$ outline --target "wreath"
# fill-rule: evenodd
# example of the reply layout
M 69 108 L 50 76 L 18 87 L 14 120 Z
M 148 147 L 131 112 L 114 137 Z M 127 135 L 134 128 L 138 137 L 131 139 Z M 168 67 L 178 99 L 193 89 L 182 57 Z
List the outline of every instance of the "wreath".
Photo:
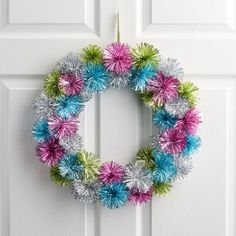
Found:
M 119 41 L 110 44 L 104 50 L 96 45 L 90 45 L 79 52 L 70 52 L 59 60 L 54 70 L 46 77 L 42 94 L 34 101 L 33 108 L 38 119 L 34 124 L 32 130 L 33 136 L 37 143 L 36 148 L 36 154 L 40 161 L 50 167 L 50 176 L 52 181 L 61 186 L 70 186 L 72 194 L 75 198 L 87 203 L 99 201 L 106 207 L 113 209 L 123 206 L 128 202 L 135 204 L 140 204 L 150 201 L 154 195 L 163 195 L 168 193 L 172 186 L 172 182 L 185 177 L 192 170 L 192 155 L 199 147 L 201 143 L 200 137 L 196 135 L 201 119 L 196 107 L 197 101 L 197 88 L 193 83 L 183 80 L 183 69 L 176 59 L 161 57 L 157 48 L 147 43 L 142 43 L 133 48 Z M 134 161 L 123 166 L 114 161 L 101 163 L 96 155 L 84 149 L 82 139 L 79 133 L 79 117 L 84 108 L 86 102 L 90 100 L 94 94 L 104 92 L 111 87 L 118 89 L 128 87 L 134 90 L 147 106 L 151 109 L 153 116 L 152 122 L 154 130 L 151 144 L 139 150 Z

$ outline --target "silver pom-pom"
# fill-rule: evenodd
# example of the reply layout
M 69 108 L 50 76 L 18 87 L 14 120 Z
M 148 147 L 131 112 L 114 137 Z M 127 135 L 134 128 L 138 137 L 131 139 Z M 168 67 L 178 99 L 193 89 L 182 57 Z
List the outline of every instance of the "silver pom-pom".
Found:
M 98 200 L 99 200 L 99 190 L 100 186 L 99 182 L 95 181 L 96 182 L 83 182 L 80 180 L 74 180 L 72 184 L 72 194 L 74 198 L 86 203 L 92 203 Z
M 167 59 L 161 58 L 160 62 L 158 66 L 158 70 L 162 72 L 165 76 L 173 76 L 173 77 L 178 79 L 182 79 L 184 75 L 184 73 L 183 69 L 180 64 L 177 60 L 178 59 L 170 58 L 165 58 Z
M 69 52 L 66 56 L 62 57 L 57 63 L 57 68 L 63 73 L 79 73 L 81 69 L 81 62 L 79 58 L 79 54 L 75 52 Z
M 154 149 L 159 150 L 161 149 L 159 141 L 160 139 L 160 131 L 157 127 L 157 126 L 154 125 L 153 128 L 153 134 L 151 142 L 151 147 Z
M 190 158 L 185 158 L 180 155 L 176 155 L 175 157 L 174 155 L 174 163 L 177 169 L 177 172 L 176 179 L 184 179 L 191 171 L 193 167 L 193 160 Z
M 133 190 L 137 190 L 141 192 L 147 192 L 150 188 L 152 185 L 152 172 L 147 169 L 146 169 L 142 163 L 134 162 L 130 163 L 125 167 L 125 169 L 124 182 L 128 188 Z
M 89 101 L 93 96 L 93 94 L 85 90 L 82 90 L 80 94 L 80 96 L 82 100 L 84 103 Z
M 49 98 L 43 93 L 38 97 L 37 97 L 33 104 L 33 109 L 35 114 L 40 118 L 45 118 L 45 119 L 53 114 L 54 111 L 56 106 L 55 102 Z
M 79 134 L 75 134 L 71 136 L 66 136 L 63 138 L 59 140 L 60 145 L 67 151 L 67 153 L 71 154 L 75 154 L 74 155 L 78 153 L 83 147 L 83 142 L 81 136 Z
M 130 81 L 131 75 L 131 73 L 127 73 L 119 75 L 113 74 L 111 74 L 110 85 L 113 88 L 117 88 L 119 89 L 127 87 Z
M 165 110 L 169 113 L 174 116 L 177 116 L 178 118 L 182 118 L 189 109 L 190 108 L 189 104 L 187 100 L 183 98 L 177 98 L 176 100 L 169 102 L 168 101 L 165 105 Z

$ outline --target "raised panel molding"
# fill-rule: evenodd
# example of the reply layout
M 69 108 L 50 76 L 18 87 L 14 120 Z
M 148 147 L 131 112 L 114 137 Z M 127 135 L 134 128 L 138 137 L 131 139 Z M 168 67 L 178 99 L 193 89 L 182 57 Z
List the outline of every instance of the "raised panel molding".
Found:
M 75 4 L 71 3 L 68 9 L 65 9 L 65 5 L 70 3 L 65 1 L 61 2 L 61 6 L 55 7 L 47 1 L 42 4 L 38 2 L 35 7 L 39 7 L 42 8 L 42 17 L 39 13 L 41 12 L 37 8 L 33 9 L 33 2 L 31 7 L 23 6 L 17 1 L 4 0 L 0 0 L 1 11 L 0 20 L 0 24 L 1 34 L 8 33 L 61 33 L 65 32 L 68 33 L 72 33 L 79 36 L 89 38 L 98 38 L 100 34 L 99 30 L 100 18 L 98 9 L 100 4 L 100 0 L 81 0 Z M 74 10 L 74 5 L 78 6 L 78 11 Z M 23 1 L 27 5 L 27 0 Z M 28 12 L 31 8 L 32 12 Z M 47 3 L 49 4 L 47 9 Z
M 136 13 L 136 37 L 158 37 L 160 34 L 177 33 L 230 33 L 235 32 L 235 25 L 236 21 L 235 10 L 235 4 L 234 0 L 221 0 L 213 1 L 211 5 L 210 0 L 204 1 L 199 2 L 193 1 L 192 5 L 190 1 L 187 1 L 189 10 L 188 13 L 186 7 L 181 7 L 180 3 L 173 0 L 166 1 L 162 0 L 137 0 Z M 171 6 L 172 3 L 174 5 L 173 9 L 174 9 L 178 12 L 175 12 L 168 10 Z M 193 6 L 197 4 L 201 6 L 196 9 Z M 202 13 L 201 9 L 208 8 Z M 212 12 L 210 13 L 207 16 L 207 12 Z M 182 4 L 186 3 L 183 0 Z M 207 1 L 209 1 L 208 5 Z M 214 14 L 214 10 L 216 11 Z

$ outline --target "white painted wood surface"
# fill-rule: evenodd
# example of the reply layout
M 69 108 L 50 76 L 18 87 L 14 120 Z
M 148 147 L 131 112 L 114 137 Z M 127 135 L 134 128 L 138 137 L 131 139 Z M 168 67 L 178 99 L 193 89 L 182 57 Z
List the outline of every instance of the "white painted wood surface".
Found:
M 58 1 L 0 0 L 0 151 L 0 236 L 173 236 L 236 236 L 235 173 L 236 169 L 235 148 L 236 67 L 235 0 L 128 0 L 77 0 Z M 40 92 L 45 74 L 51 71 L 59 57 L 72 50 L 79 50 L 91 42 L 103 46 L 114 40 L 115 13 L 120 11 L 121 40 L 132 45 L 138 42 L 146 41 L 158 46 L 163 56 L 177 57 L 185 68 L 186 78 L 191 80 L 199 86 L 201 99 L 200 106 L 204 119 L 201 131 L 203 142 L 202 150 L 197 156 L 194 170 L 185 181 L 176 183 L 168 197 L 155 198 L 152 203 L 142 207 L 134 207 L 129 205 L 114 211 L 102 208 L 98 205 L 85 205 L 72 199 L 69 189 L 57 187 L 49 180 L 48 169 L 35 158 L 34 145 L 31 134 L 32 116 L 32 101 Z M 81 130 L 87 149 L 98 154 L 102 161 L 116 160 L 124 164 L 134 158 L 136 150 L 149 141 L 151 133 L 149 112 L 140 102 L 133 92 L 126 90 L 110 90 L 105 94 L 96 97 L 87 105 L 81 121 Z

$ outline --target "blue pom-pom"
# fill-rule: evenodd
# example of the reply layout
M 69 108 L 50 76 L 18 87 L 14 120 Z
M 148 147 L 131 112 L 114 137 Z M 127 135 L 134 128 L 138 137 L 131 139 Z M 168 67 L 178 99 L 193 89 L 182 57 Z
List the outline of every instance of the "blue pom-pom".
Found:
M 132 72 L 132 79 L 131 84 L 135 91 L 139 91 L 143 92 L 145 90 L 149 80 L 150 79 L 154 77 L 155 77 L 157 70 L 156 72 L 156 68 L 151 65 L 148 64 L 143 67 L 138 69 L 133 69 Z
M 89 63 L 85 65 L 83 71 L 83 76 L 85 83 L 86 90 L 90 92 L 91 93 L 97 93 L 107 89 L 108 88 L 108 84 L 109 74 L 106 70 L 106 68 L 101 64 Z
M 152 153 L 153 156 L 155 161 L 156 167 L 154 171 L 153 178 L 154 181 L 163 183 L 164 182 L 168 182 L 174 179 L 177 173 L 177 170 L 173 160 L 173 156 L 169 154 L 165 153 L 159 152 L 155 150 Z
M 80 97 L 78 96 L 73 95 L 71 96 L 62 96 L 57 99 L 56 104 L 56 113 L 61 117 L 66 118 L 66 119 L 71 117 L 78 116 L 80 112 L 84 109 L 84 104 Z
M 46 120 L 45 119 L 41 119 L 39 120 L 33 125 L 32 132 L 33 135 L 35 140 L 40 143 L 49 140 L 51 136 L 49 130 L 48 124 Z
M 83 169 L 82 165 L 79 160 L 77 156 L 75 155 L 64 155 L 62 159 L 60 160 L 59 165 L 59 171 L 61 175 L 62 176 L 67 178 L 71 180 L 74 180 L 79 178 L 82 174 Z
M 199 136 L 191 135 L 187 135 L 186 138 L 186 143 L 185 147 L 182 152 L 182 154 L 184 157 L 188 157 L 193 153 L 196 151 L 197 151 L 201 144 L 201 140 Z
M 128 200 L 128 191 L 124 183 L 118 182 L 119 183 L 115 183 L 104 185 L 102 185 L 99 192 L 100 199 L 103 205 L 111 209 L 122 207 Z
M 157 111 L 153 113 L 153 124 L 157 125 L 162 131 L 166 129 L 170 128 L 174 126 L 176 122 L 176 118 L 170 114 L 164 109 L 158 109 Z

